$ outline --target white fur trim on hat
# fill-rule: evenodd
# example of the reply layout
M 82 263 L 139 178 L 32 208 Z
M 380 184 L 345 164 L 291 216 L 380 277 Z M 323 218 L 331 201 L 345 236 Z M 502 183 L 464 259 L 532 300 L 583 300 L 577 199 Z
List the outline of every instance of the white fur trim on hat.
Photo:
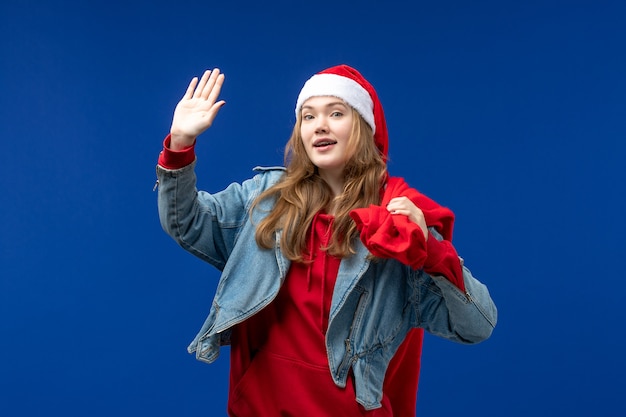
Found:
M 323 96 L 330 96 L 340 98 L 352 107 L 359 113 L 372 129 L 375 134 L 376 129 L 373 110 L 373 102 L 368 92 L 357 82 L 349 78 L 334 74 L 324 73 L 312 76 L 304 85 L 298 97 L 295 112 L 297 117 L 305 101 L 312 97 Z

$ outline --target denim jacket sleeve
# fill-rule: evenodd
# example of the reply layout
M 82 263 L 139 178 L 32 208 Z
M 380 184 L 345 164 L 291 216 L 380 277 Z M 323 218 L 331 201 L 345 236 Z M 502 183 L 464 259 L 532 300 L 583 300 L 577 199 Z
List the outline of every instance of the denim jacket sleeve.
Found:
M 239 232 L 248 218 L 249 208 L 256 197 L 283 173 L 278 168 L 254 169 L 262 172 L 240 184 L 234 182 L 222 191 L 214 194 L 196 190 L 195 162 L 180 169 L 170 170 L 157 165 L 158 187 L 158 206 L 160 222 L 164 230 L 182 247 L 189 252 L 222 270 L 232 251 Z
M 415 309 L 417 321 L 416 325 L 435 335 L 461 343 L 477 343 L 489 338 L 497 322 L 497 309 L 486 286 L 475 278 L 465 265 L 463 259 L 459 258 L 461 263 L 465 288 L 465 293 L 443 276 L 431 276 L 422 271 L 417 278 L 416 300 Z M 441 239 L 440 235 L 434 232 L 436 238 Z

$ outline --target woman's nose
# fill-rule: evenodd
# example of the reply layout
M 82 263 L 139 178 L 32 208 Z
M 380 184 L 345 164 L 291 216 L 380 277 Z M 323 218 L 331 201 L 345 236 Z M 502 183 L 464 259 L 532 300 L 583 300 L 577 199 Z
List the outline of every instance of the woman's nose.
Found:
M 316 120 L 317 124 L 316 125 L 316 132 L 319 133 L 324 133 L 328 131 L 328 125 L 327 121 L 325 117 L 318 117 Z

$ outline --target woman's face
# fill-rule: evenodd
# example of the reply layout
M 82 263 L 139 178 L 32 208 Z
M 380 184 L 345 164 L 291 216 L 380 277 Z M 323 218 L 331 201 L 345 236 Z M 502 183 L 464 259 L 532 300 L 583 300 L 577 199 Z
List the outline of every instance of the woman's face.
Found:
M 304 102 L 301 111 L 302 121 L 300 131 L 303 144 L 309 158 L 318 169 L 320 176 L 325 179 L 342 179 L 344 168 L 351 155 L 348 155 L 348 143 L 351 136 L 354 116 L 352 108 L 339 98 L 327 96 L 321 96 L 311 98 Z

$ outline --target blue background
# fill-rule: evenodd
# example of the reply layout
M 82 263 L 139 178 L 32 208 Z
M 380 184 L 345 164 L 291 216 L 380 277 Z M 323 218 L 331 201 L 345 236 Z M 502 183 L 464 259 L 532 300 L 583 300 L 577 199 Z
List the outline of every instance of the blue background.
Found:
M 425 344 L 418 405 L 419 416 L 543 416 L 566 415 L 624 416 L 625 345 L 624 302 L 626 107 L 626 1 L 341 1 L 337 2 L 137 1 L 3 1 L 0 7 L 0 136 L 2 140 L 0 184 L 0 409 L 2 416 L 35 416 L 50 413 L 67 416 L 153 415 L 225 415 L 228 372 L 227 349 L 213 366 L 201 364 L 185 351 L 204 319 L 219 275 L 213 268 L 181 250 L 160 228 L 157 217 L 154 167 L 175 106 L 192 77 L 218 65 L 227 77 L 222 97 L 227 101 L 212 129 L 198 140 L 199 187 L 213 192 L 250 177 L 252 166 L 281 164 L 283 146 L 292 130 L 294 101 L 302 84 L 312 73 L 342 62 L 356 67 L 375 85 L 385 108 L 390 134 L 390 171 L 456 212 L 455 245 L 476 276 L 488 285 L 500 311 L 499 324 L 490 340 L 475 346 L 463 346 L 428 336 Z

